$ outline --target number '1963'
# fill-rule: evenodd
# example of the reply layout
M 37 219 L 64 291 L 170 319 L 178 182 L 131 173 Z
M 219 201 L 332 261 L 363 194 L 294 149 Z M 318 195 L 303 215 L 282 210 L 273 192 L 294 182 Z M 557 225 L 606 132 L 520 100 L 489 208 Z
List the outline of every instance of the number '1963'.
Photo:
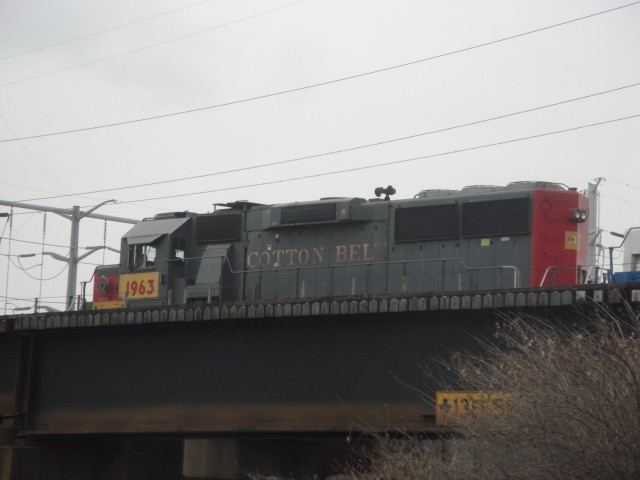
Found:
M 146 273 L 127 274 L 121 275 L 119 283 L 119 297 L 122 299 L 130 299 L 153 298 L 158 297 L 158 288 L 159 272 L 144 272 Z

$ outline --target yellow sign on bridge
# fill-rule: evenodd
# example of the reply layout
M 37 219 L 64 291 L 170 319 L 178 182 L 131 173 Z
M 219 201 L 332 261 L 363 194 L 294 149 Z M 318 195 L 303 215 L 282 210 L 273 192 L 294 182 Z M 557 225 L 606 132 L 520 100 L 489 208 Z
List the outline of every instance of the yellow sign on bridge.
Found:
M 436 393 L 436 425 L 443 426 L 452 420 L 471 417 L 476 418 L 486 411 L 499 415 L 506 411 L 507 405 L 512 395 L 507 393 L 492 392 L 488 393 L 473 391 L 440 391 Z

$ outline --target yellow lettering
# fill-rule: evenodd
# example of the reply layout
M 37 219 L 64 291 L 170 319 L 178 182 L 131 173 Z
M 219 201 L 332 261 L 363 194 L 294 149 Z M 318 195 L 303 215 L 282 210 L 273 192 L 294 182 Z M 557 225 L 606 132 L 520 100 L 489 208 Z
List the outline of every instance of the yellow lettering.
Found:
M 288 265 L 291 266 L 294 264 L 294 257 L 295 253 L 299 250 L 295 249 L 289 249 L 285 250 L 285 252 L 289 257 L 289 261 Z
M 314 247 L 314 256 L 315 258 L 314 263 L 323 263 L 324 247 L 319 247 L 321 248 Z
M 346 261 L 347 259 L 347 247 L 344 245 L 337 245 L 336 248 L 335 262 L 338 263 L 342 263 Z
M 273 265 L 275 269 L 281 266 L 281 255 L 285 253 L 284 250 L 277 250 L 272 253 L 272 257 L 275 256 L 275 261 Z
M 362 260 L 365 261 L 370 261 L 374 259 L 373 255 L 370 256 L 369 249 L 369 244 L 367 243 L 363 244 L 362 245 L 363 249 Z
M 265 267 L 270 265 L 271 259 L 270 253 L 267 251 L 263 251 L 260 255 L 260 263 L 261 267 Z
M 247 259 L 247 264 L 249 268 L 249 269 L 253 269 L 257 267 L 258 263 L 258 256 L 259 256 L 258 252 L 252 252 L 248 254 Z M 252 256 L 254 257 L 254 261 L 252 263 Z
M 360 258 L 359 253 L 360 245 L 358 244 L 351 244 L 349 247 L 349 262 L 354 262 L 359 260 Z

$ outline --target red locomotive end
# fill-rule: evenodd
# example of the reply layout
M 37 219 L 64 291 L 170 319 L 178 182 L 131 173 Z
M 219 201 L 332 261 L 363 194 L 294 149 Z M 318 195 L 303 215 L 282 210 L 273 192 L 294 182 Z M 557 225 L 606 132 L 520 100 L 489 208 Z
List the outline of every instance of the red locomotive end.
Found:
M 575 190 L 536 189 L 533 196 L 532 215 L 532 250 L 530 286 L 573 285 L 583 283 L 587 267 L 588 213 L 588 198 Z
M 104 266 L 98 266 L 95 270 L 94 274 L 93 309 L 102 309 L 119 308 L 123 306 L 124 302 L 118 298 L 119 278 L 119 265 L 106 265 Z

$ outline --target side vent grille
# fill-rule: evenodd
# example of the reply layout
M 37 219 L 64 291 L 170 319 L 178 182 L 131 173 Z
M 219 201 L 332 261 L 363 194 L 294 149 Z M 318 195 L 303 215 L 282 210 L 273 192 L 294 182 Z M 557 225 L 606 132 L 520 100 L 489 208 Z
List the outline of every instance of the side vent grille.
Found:
M 198 216 L 196 223 L 196 242 L 226 242 L 239 240 L 241 237 L 241 220 L 242 214 L 238 213 L 232 213 L 228 214 L 218 214 Z
M 296 205 L 286 206 L 281 208 L 281 216 L 280 223 L 283 225 L 300 224 L 335 221 L 336 219 L 336 203 L 323 203 L 322 204 L 302 205 Z
M 395 242 L 406 242 L 424 240 L 435 240 L 457 238 L 459 234 L 458 208 L 457 204 L 440 205 L 402 208 L 395 209 Z
M 521 198 L 489 201 L 469 202 L 463 204 L 463 210 L 462 233 L 463 237 L 494 236 L 530 233 L 530 197 Z

